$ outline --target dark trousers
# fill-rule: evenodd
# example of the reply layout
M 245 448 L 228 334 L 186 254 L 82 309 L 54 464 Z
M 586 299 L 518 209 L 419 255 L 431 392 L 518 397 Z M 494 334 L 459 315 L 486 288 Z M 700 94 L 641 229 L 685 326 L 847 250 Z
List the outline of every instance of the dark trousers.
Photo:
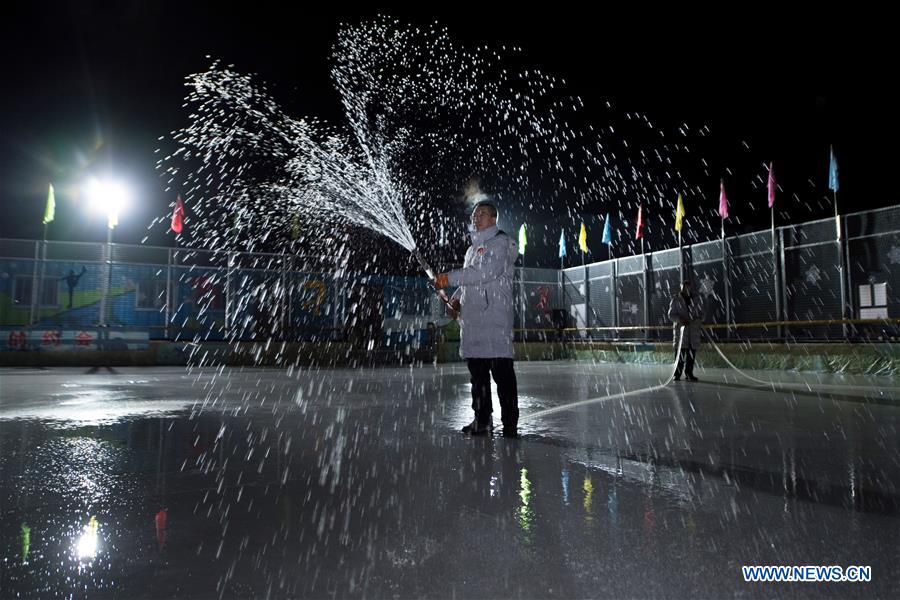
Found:
M 688 377 L 694 377 L 693 373 L 696 349 L 689 347 L 683 348 L 678 362 L 674 376 L 677 378 L 681 376 L 683 370 Z
M 502 421 L 504 428 L 516 429 L 519 415 L 517 392 L 517 382 L 512 358 L 469 358 L 467 364 L 471 377 L 473 403 L 472 407 L 477 421 L 482 424 L 487 424 L 491 422 L 492 407 L 491 386 L 491 375 L 496 384 L 501 408 Z

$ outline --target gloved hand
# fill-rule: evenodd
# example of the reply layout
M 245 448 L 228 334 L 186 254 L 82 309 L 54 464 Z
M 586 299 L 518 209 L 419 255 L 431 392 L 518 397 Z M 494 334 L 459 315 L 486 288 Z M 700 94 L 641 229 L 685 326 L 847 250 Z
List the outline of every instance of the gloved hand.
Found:
M 449 282 L 449 277 L 447 273 L 442 273 L 437 275 L 435 279 L 431 283 L 436 290 L 440 290 L 448 286 Z
M 461 306 L 459 299 L 452 299 L 447 307 L 447 312 L 450 317 L 455 320 L 459 317 Z

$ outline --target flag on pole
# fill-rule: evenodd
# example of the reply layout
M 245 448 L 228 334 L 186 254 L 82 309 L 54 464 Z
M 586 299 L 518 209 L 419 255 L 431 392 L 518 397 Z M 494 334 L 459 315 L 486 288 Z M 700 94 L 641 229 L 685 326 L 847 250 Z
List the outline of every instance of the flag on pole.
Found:
M 838 166 L 832 145 L 830 149 L 829 178 L 828 188 L 835 192 L 839 191 Z
M 177 197 L 175 207 L 172 215 L 171 228 L 176 234 L 180 234 L 183 230 L 184 208 L 183 202 L 179 195 Z
M 564 258 L 567 254 L 564 230 L 560 233 L 559 246 L 559 258 Z
M 645 226 L 645 222 L 644 217 L 642 204 L 639 205 L 639 209 L 637 217 L 636 239 L 643 239 L 643 231 Z
M 610 247 L 612 244 L 611 221 L 609 212 L 607 213 L 604 227 L 602 239 L 602 243 L 606 244 Z
M 774 166 L 771 162 L 769 166 L 768 183 L 767 187 L 768 191 L 768 207 L 773 209 L 775 201 L 776 183 L 774 173 Z
M 677 204 L 675 218 L 675 231 L 681 232 L 683 226 L 683 219 L 686 214 L 683 202 L 682 196 L 680 193 L 677 198 Z
M 520 227 L 518 235 L 518 253 L 524 255 L 525 253 L 527 242 L 526 227 L 524 223 Z
M 582 222 L 580 231 L 579 236 L 579 247 L 582 253 L 589 253 L 587 242 L 587 232 L 585 224 Z
M 725 190 L 724 183 L 724 178 L 720 182 L 719 214 L 723 220 L 729 217 L 728 205 L 728 201 Z
M 55 217 L 55 197 L 54 188 L 51 182 L 49 187 L 44 216 L 43 219 L 43 224 L 45 225 L 53 221 Z

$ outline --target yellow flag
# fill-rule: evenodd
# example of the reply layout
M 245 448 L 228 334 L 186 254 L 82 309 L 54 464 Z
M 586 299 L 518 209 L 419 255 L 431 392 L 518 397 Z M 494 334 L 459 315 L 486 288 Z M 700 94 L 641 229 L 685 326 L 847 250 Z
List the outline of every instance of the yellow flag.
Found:
M 584 253 L 588 253 L 587 238 L 587 233 L 586 228 L 584 223 L 582 222 L 578 241 L 580 249 Z
M 675 223 L 675 231 L 680 232 L 683 226 L 683 219 L 686 214 L 681 194 L 679 194 L 677 200 L 676 216 Z

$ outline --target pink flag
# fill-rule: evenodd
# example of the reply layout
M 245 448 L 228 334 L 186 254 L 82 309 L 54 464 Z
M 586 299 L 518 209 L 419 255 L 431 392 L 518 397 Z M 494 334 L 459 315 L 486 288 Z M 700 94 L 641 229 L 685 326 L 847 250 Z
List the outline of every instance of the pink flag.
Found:
M 768 204 L 769 208 L 773 207 L 775 202 L 776 182 L 775 180 L 773 163 L 770 163 L 769 169 L 768 182 Z
M 728 205 L 728 198 L 727 200 L 724 184 L 724 178 L 720 182 L 719 212 L 720 216 L 723 220 L 729 218 Z
M 642 203 L 639 207 L 639 211 L 637 217 L 636 239 L 641 239 L 643 236 L 643 231 L 645 223 L 643 212 Z

